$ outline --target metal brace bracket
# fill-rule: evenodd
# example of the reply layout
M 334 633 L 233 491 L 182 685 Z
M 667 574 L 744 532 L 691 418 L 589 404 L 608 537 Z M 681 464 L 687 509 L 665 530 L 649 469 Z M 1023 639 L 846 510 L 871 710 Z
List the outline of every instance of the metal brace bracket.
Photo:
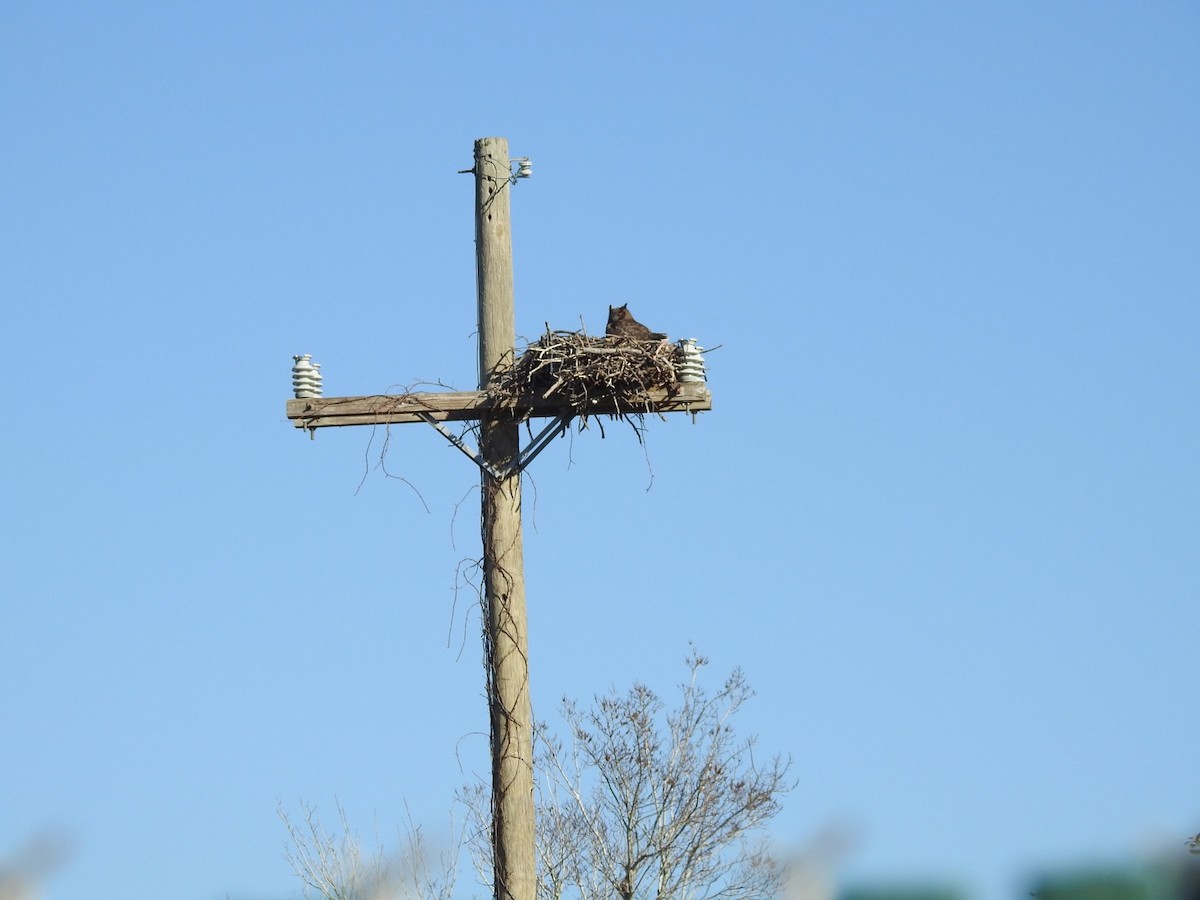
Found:
M 506 474 L 511 474 L 513 470 L 520 472 L 526 468 L 554 438 L 565 432 L 569 426 L 572 416 L 568 415 L 559 415 L 549 422 L 546 426 L 519 455 Z
M 416 415 L 439 432 L 453 445 L 479 466 L 482 470 L 497 480 L 503 480 L 504 474 L 498 470 L 484 459 L 481 453 L 435 419 L 430 413 L 419 411 Z
M 451 431 L 429 413 L 421 412 L 416 415 L 435 429 L 453 445 L 479 466 L 480 469 L 496 480 L 503 480 L 516 473 L 523 471 L 552 440 L 567 429 L 572 417 L 568 415 L 561 415 L 553 419 L 516 458 L 510 465 L 501 470 L 486 461 L 477 449 L 463 441 L 461 437 Z

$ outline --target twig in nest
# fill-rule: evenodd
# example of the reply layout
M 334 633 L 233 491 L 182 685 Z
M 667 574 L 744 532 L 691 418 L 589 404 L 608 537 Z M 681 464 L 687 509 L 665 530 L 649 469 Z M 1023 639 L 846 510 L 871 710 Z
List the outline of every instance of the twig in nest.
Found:
M 642 341 L 624 337 L 590 337 L 580 332 L 548 330 L 541 338 L 529 345 L 513 366 L 503 372 L 489 389 L 497 405 L 518 413 L 534 398 L 546 399 L 553 394 L 585 422 L 599 403 L 616 410 L 615 417 L 639 416 L 650 409 L 649 391 L 658 388 L 668 388 L 676 384 L 677 346 L 665 340 Z

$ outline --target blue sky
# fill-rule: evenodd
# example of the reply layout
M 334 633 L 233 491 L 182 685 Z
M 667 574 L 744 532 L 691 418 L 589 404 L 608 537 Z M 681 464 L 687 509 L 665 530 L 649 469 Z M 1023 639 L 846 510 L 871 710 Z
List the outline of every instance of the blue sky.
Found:
M 467 389 L 475 381 L 473 224 L 472 141 L 499 134 L 535 169 L 512 193 L 518 333 L 603 324 L 608 303 L 626 303 L 649 326 L 707 345 L 714 412 L 651 423 L 645 450 L 624 427 L 574 434 L 539 457 L 527 486 L 526 550 L 534 708 L 551 720 L 556 702 L 643 680 L 669 695 L 691 640 L 712 659 L 713 682 L 739 664 L 757 691 L 740 724 L 765 749 L 792 754 L 797 782 L 773 835 L 789 847 L 836 822 L 859 836 L 841 871 L 846 882 L 947 881 L 984 900 L 1023 896 L 1027 874 L 1042 868 L 1177 852 L 1200 825 L 1195 670 L 1200 561 L 1200 253 L 1200 9 L 1189 3 L 46 4 L 13 2 L 0 9 L 1 348 L 10 395 L 0 486 L 0 857 L 39 833 L 68 836 L 74 852 L 46 885 L 47 900 L 294 897 L 276 807 L 342 802 L 355 824 L 388 835 L 407 813 L 436 834 L 448 820 L 452 790 L 487 767 L 477 614 L 455 588 L 457 563 L 477 556 L 476 471 L 428 428 L 395 428 L 385 453 L 391 480 L 377 468 L 384 435 L 354 428 L 303 437 L 284 418 L 292 353 L 314 353 L 330 395 L 375 393 L 426 379 Z

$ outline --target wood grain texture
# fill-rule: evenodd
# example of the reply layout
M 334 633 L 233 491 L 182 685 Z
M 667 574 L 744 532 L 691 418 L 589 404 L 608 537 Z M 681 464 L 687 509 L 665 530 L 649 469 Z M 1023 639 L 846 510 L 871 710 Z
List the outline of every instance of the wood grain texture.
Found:
M 426 413 L 439 421 L 463 421 L 479 419 L 489 414 L 518 420 L 527 417 L 548 417 L 575 413 L 569 405 L 557 400 L 532 398 L 527 405 L 508 409 L 497 409 L 482 390 L 461 392 L 425 392 L 397 395 L 376 395 L 288 400 L 286 406 L 287 417 L 298 428 L 317 428 L 380 424 L 403 424 L 423 421 L 418 413 Z M 681 384 L 672 389 L 655 389 L 648 392 L 646 405 L 619 409 L 601 397 L 588 411 L 589 415 L 607 415 L 636 412 L 663 413 L 708 411 L 712 409 L 712 395 L 704 384 Z

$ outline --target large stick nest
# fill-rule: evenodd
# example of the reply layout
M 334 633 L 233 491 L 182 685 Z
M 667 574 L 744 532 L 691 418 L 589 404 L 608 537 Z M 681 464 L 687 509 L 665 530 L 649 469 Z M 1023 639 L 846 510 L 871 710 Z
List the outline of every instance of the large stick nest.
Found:
M 560 400 L 582 418 L 595 413 L 597 405 L 602 405 L 608 414 L 614 408 L 617 416 L 649 412 L 649 389 L 670 388 L 678 383 L 676 367 L 680 360 L 678 346 L 664 339 L 642 340 L 625 337 L 591 337 L 579 332 L 548 330 L 543 336 L 528 346 L 512 367 L 502 372 L 489 388 L 489 392 L 498 405 L 518 410 L 533 400 Z

